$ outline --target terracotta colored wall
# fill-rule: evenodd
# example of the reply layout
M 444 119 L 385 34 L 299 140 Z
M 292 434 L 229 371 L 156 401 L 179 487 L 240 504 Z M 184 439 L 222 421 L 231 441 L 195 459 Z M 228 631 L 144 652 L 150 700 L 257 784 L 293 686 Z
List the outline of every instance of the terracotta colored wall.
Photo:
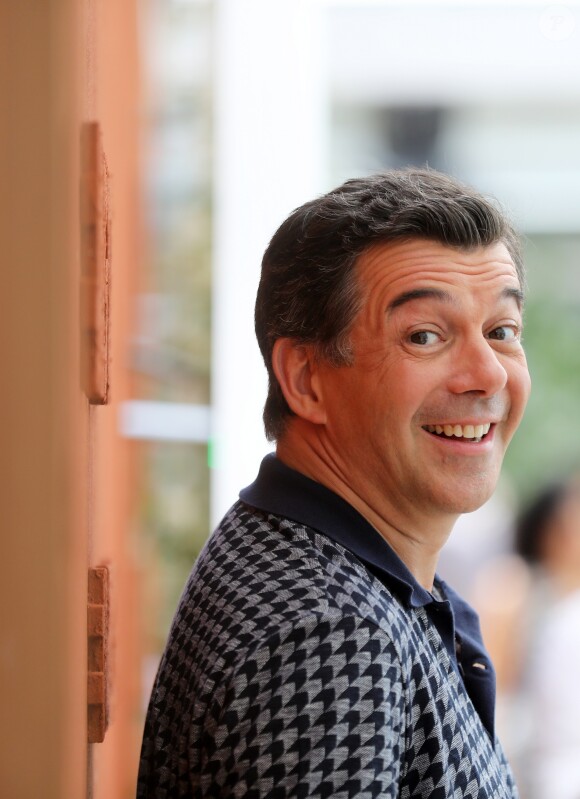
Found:
M 76 11 L 72 3 L 24 2 L 0 4 L 0 95 L 3 99 L 0 138 L 0 239 L 2 246 L 0 275 L 0 361 L 2 365 L 0 473 L 1 510 L 0 651 L 0 705 L 2 712 L 0 751 L 0 794 L 15 799 L 78 799 L 85 790 L 86 592 L 86 525 L 87 452 L 85 432 L 89 413 L 78 383 L 78 317 L 76 277 L 78 242 L 78 124 L 75 87 Z
M 140 261 L 139 110 L 139 64 L 137 44 L 136 2 L 88 3 L 86 50 L 91 73 L 86 78 L 84 117 L 99 123 L 110 176 L 111 228 L 111 400 L 108 406 L 91 408 L 90 425 L 94 470 L 91 488 L 93 513 L 89 549 L 90 562 L 94 565 L 108 564 L 111 576 L 110 699 L 110 725 L 104 742 L 91 747 L 95 799 L 123 799 L 134 795 L 136 770 L 141 731 L 139 711 L 140 698 L 138 604 L 138 545 L 133 524 L 136 481 L 138 477 L 135 444 L 118 436 L 119 403 L 134 396 L 130 366 L 134 298 Z
M 133 795 L 139 737 L 139 650 L 137 584 L 138 555 L 132 528 L 137 470 L 132 446 L 117 435 L 118 403 L 132 394 L 129 354 L 133 294 L 139 262 L 138 101 L 139 82 L 134 1 L 105 0 L 21 0 L 0 5 L 0 244 L 0 361 L 2 368 L 0 399 L 0 562 L 2 566 L 0 585 L 0 795 L 16 799 L 75 799 L 87 795 L 119 799 Z M 81 124 L 88 119 L 100 122 L 111 178 L 113 253 L 111 405 L 91 408 L 79 386 L 79 143 Z M 86 660 L 87 566 L 109 564 L 111 575 L 110 727 L 103 744 L 86 745 Z

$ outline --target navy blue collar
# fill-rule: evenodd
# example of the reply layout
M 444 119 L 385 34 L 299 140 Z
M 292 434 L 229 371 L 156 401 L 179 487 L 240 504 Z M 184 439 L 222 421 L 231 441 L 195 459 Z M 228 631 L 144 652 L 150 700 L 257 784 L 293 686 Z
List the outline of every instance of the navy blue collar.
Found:
M 387 542 L 369 522 L 347 502 L 329 489 L 285 465 L 273 453 L 263 459 L 256 481 L 240 492 L 241 500 L 254 508 L 286 518 L 314 529 L 342 546 L 353 554 L 408 607 L 425 607 L 440 634 L 454 666 L 460 672 L 475 706 L 492 740 L 494 735 L 495 674 L 482 642 L 477 613 L 437 576 L 435 584 L 443 599 L 438 599 L 421 586 Z
M 271 453 L 263 459 L 257 478 L 252 484 L 240 492 L 240 498 L 248 504 L 263 511 L 279 515 L 317 530 L 352 553 L 360 560 L 383 582 L 388 585 L 408 607 L 423 607 L 433 602 L 434 598 L 416 579 L 378 531 L 352 506 L 331 490 L 289 467 Z

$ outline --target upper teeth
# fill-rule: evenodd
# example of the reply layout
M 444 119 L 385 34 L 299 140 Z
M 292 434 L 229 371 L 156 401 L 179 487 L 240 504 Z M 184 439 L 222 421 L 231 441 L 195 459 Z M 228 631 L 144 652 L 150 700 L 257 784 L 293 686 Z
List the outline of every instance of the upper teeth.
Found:
M 450 437 L 462 437 L 471 439 L 475 438 L 479 439 L 488 433 L 491 426 L 490 422 L 478 425 L 461 425 L 457 424 L 453 425 L 449 424 L 443 425 L 425 425 L 424 428 L 429 432 Z

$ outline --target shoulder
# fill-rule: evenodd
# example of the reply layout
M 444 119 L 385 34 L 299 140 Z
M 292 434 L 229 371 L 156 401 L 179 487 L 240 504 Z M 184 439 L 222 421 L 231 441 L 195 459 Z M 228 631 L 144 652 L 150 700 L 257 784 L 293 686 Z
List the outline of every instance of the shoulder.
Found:
M 385 586 L 377 580 L 353 554 L 326 536 L 290 519 L 257 510 L 239 501 L 232 508 L 210 539 L 192 573 L 188 588 L 198 597 L 202 592 L 212 605 L 219 599 L 223 607 L 225 602 L 231 612 L 241 614 L 248 620 L 261 618 L 262 622 L 254 631 L 267 635 L 288 621 L 295 623 L 300 616 L 346 614 L 365 618 L 379 626 L 388 617 L 394 623 L 398 603 Z
M 365 568 L 353 555 L 326 537 L 289 519 L 264 513 L 239 502 L 230 510 L 209 540 L 192 571 L 174 620 L 166 653 L 166 659 L 192 660 L 207 673 L 213 670 L 220 672 L 242 652 L 248 653 L 287 634 L 300 635 L 319 624 L 318 633 L 332 620 L 349 617 L 390 638 L 400 647 L 405 642 L 405 615 L 395 598 Z

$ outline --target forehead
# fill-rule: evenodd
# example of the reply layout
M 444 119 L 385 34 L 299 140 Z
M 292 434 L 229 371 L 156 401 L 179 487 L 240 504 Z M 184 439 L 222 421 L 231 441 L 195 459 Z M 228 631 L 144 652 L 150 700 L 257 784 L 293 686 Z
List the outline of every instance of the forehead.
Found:
M 374 296 L 383 300 L 389 300 L 401 293 L 428 287 L 440 288 L 450 291 L 493 291 L 508 286 L 519 288 L 517 270 L 505 245 L 501 243 L 470 250 L 464 250 L 447 246 L 438 242 L 426 240 L 406 240 L 376 245 L 370 248 L 361 255 L 357 263 L 358 280 L 363 299 L 369 299 Z

